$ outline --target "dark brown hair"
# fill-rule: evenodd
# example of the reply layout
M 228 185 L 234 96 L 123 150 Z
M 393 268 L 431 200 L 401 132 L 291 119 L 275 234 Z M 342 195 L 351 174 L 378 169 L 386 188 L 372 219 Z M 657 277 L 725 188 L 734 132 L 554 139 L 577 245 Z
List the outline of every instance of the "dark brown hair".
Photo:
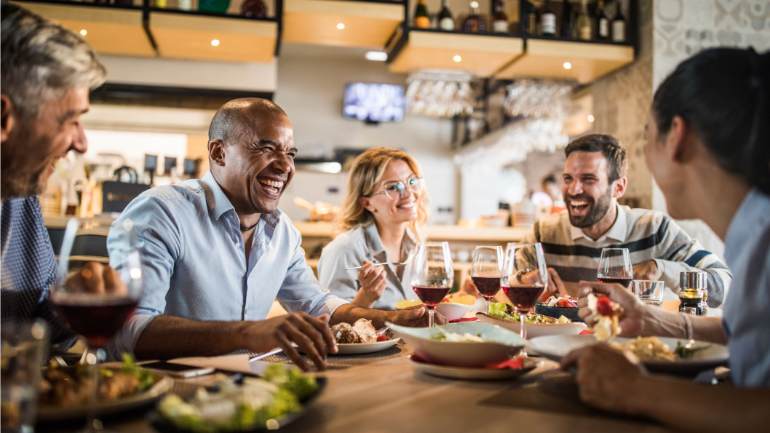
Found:
M 608 179 L 610 183 L 625 175 L 626 163 L 626 151 L 622 148 L 614 137 L 604 134 L 588 134 L 575 139 L 565 148 L 565 156 L 567 157 L 574 152 L 601 152 L 608 162 Z

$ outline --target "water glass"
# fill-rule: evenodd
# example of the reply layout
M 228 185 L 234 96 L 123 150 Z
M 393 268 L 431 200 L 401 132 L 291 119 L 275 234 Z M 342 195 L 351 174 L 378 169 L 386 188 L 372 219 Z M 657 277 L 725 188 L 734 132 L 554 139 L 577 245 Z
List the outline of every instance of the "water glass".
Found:
M 633 294 L 638 297 L 643 302 L 648 304 L 657 305 L 662 304 L 663 298 L 664 281 L 642 280 L 634 280 L 632 283 Z
M 41 370 L 43 362 L 47 357 L 48 337 L 48 329 L 44 321 L 24 322 L 8 321 L 2 323 L 2 365 L 1 408 L 2 432 L 30 433 L 34 431 L 34 421 L 36 416 L 37 386 L 41 379 Z

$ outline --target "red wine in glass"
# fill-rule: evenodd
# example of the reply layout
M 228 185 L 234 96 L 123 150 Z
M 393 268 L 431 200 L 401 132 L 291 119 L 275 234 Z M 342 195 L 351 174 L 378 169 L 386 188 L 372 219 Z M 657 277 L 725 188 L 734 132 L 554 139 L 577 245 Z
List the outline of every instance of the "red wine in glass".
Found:
M 87 341 L 89 346 L 95 348 L 102 348 L 122 327 L 134 311 L 137 305 L 137 299 L 120 296 L 98 296 L 82 294 L 58 294 L 52 297 L 52 301 L 58 312 L 64 319 L 72 331 L 83 336 Z
M 500 277 L 491 277 L 473 276 L 472 280 L 475 285 L 480 293 L 485 299 L 490 300 L 497 294 L 501 287 Z
M 599 280 L 605 283 L 615 283 L 620 284 L 629 289 L 632 281 L 633 279 L 630 277 L 598 277 Z
M 503 286 L 503 290 L 510 300 L 513 305 L 518 309 L 520 313 L 525 314 L 532 308 L 534 307 L 538 299 L 545 289 L 544 285 L 536 284 L 538 285 L 523 285 Z
M 433 308 L 442 301 L 449 291 L 451 287 L 441 287 L 419 286 L 413 286 L 413 289 L 417 295 L 424 304 L 430 308 Z

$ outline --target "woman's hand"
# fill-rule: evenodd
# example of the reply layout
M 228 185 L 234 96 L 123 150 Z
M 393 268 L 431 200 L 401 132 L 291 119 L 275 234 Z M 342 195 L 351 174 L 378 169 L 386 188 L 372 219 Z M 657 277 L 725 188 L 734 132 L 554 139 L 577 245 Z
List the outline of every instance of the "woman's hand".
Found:
M 629 337 L 641 336 L 647 319 L 648 321 L 647 306 L 640 301 L 637 297 L 622 285 L 615 283 L 590 282 L 582 281 L 579 284 L 581 291 L 581 298 L 578 302 L 578 306 L 580 307 L 579 314 L 589 326 L 592 326 L 596 320 L 589 308 L 587 308 L 587 295 L 591 293 L 602 294 L 607 296 L 622 308 L 619 318 L 619 324 L 621 329 L 620 336 Z
M 379 299 L 384 292 L 386 285 L 384 266 L 375 266 L 369 261 L 364 261 L 358 275 L 359 289 L 355 297 L 351 303 L 359 307 L 370 308 Z

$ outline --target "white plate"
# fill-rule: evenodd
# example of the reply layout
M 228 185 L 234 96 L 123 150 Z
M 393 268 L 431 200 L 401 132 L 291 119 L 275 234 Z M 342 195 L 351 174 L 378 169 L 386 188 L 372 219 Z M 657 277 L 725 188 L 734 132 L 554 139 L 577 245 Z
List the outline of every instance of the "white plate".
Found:
M 653 371 L 676 373 L 693 373 L 725 364 L 728 359 L 728 349 L 723 345 L 695 340 L 694 346 L 699 347 L 704 345 L 708 348 L 695 352 L 691 358 L 672 361 L 643 361 L 644 366 Z M 597 343 L 596 339 L 591 335 L 553 335 L 534 338 L 529 343 L 530 347 L 545 357 L 558 361 L 572 350 Z M 661 341 L 674 351 L 678 343 L 687 344 L 688 340 L 682 339 L 659 337 Z M 632 339 L 617 337 L 611 341 L 623 343 Z
M 399 338 L 393 338 L 389 340 L 372 343 L 354 343 L 344 344 L 338 343 L 338 347 L 339 351 L 334 355 L 351 355 L 372 353 L 386 350 L 397 345 Z
M 572 322 L 568 323 L 540 324 L 525 323 L 526 330 L 528 339 L 549 335 L 576 335 L 587 328 L 586 324 L 581 322 Z M 519 334 L 520 324 L 518 321 L 505 320 L 494 318 L 480 312 L 475 315 L 480 321 L 498 325 L 515 332 Z
M 387 326 L 397 335 L 402 338 L 415 354 L 428 361 L 446 365 L 473 367 L 483 366 L 504 361 L 517 354 L 526 343 L 519 335 L 501 327 L 486 323 L 475 322 L 452 323 L 438 327 L 448 332 L 458 333 L 462 334 L 467 333 L 480 336 L 484 342 L 455 342 L 435 340 L 431 337 L 441 332 L 437 328 L 411 328 L 388 323 Z
M 538 361 L 531 358 L 525 358 L 524 365 L 521 369 L 512 369 L 508 368 L 504 369 L 461 367 L 450 366 L 433 364 L 410 356 L 410 361 L 416 370 L 434 376 L 454 379 L 469 380 L 500 380 L 516 378 L 521 376 L 531 371 L 537 367 Z

